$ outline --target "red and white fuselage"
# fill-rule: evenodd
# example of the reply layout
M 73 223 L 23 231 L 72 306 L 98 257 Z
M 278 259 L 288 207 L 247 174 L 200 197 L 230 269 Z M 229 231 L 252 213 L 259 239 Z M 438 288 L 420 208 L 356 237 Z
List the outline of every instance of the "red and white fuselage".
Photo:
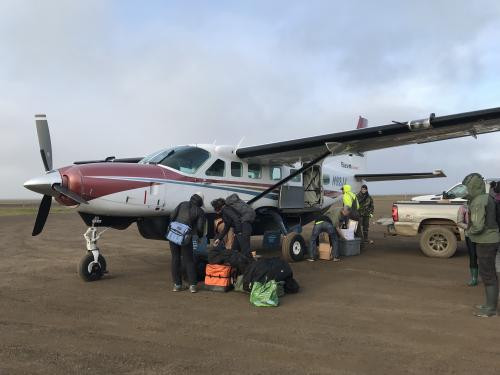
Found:
M 291 173 L 295 168 L 285 165 L 263 165 L 249 163 L 239 158 L 233 146 L 199 145 L 191 145 L 159 151 L 137 163 L 94 163 L 68 166 L 49 172 L 45 176 L 28 181 L 25 186 L 43 194 L 48 194 L 47 185 L 43 191 L 39 191 L 45 178 L 49 185 L 60 177 L 61 185 L 89 202 L 78 206 L 77 211 L 84 213 L 98 215 L 133 217 L 168 216 L 181 201 L 188 200 L 191 195 L 200 192 L 204 195 L 206 212 L 211 212 L 210 200 L 236 193 L 244 200 L 248 201 Z M 356 192 L 360 183 L 353 176 L 362 172 L 365 166 L 365 157 L 353 155 L 342 155 L 327 159 L 328 166 L 322 167 L 322 198 L 321 207 L 328 207 L 341 195 L 340 189 L 343 184 L 351 184 Z M 253 208 L 279 206 L 279 190 L 277 189 L 254 203 Z M 75 205 L 75 201 L 52 190 L 52 194 L 60 204 Z M 303 182 L 300 175 L 286 184 L 292 186 L 302 186 Z M 178 157 L 175 161 L 173 155 L 181 154 L 184 158 Z M 195 159 L 199 165 L 195 165 L 191 159 Z

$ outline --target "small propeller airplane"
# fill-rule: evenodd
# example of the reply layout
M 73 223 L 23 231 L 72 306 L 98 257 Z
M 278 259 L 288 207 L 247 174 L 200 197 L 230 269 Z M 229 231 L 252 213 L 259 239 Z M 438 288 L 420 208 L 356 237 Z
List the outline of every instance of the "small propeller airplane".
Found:
M 86 281 L 99 280 L 107 270 L 107 264 L 96 243 L 100 236 L 99 227 L 123 230 L 136 222 L 140 233 L 146 239 L 164 240 L 170 214 L 179 202 L 189 199 L 193 193 L 203 192 L 208 220 L 207 238 L 212 238 L 214 213 L 208 201 L 236 193 L 256 209 L 257 217 L 253 226 L 253 235 L 260 235 L 270 231 L 277 232 L 284 236 L 281 247 L 283 256 L 290 261 L 302 260 L 305 250 L 305 244 L 300 227 L 310 222 L 341 197 L 341 185 L 350 184 L 356 192 L 363 181 L 377 181 L 445 177 L 443 172 L 371 174 L 365 173 L 366 161 L 365 152 L 403 145 L 418 144 L 500 131 L 500 107 L 483 110 L 438 117 L 432 113 L 428 118 L 367 128 L 365 119 L 360 118 L 358 129 L 354 130 L 250 147 L 238 147 L 207 144 L 183 145 L 160 150 L 145 157 L 121 159 L 111 157 L 101 160 L 76 162 L 72 165 L 53 170 L 51 139 L 46 115 L 35 115 L 41 157 L 47 174 L 28 180 L 23 187 L 43 195 L 32 234 L 36 236 L 42 232 L 51 207 L 52 198 L 64 206 L 74 206 L 81 217 L 89 227 L 84 235 L 87 243 L 87 251 L 79 265 L 79 274 Z M 322 166 L 328 157 L 330 167 Z

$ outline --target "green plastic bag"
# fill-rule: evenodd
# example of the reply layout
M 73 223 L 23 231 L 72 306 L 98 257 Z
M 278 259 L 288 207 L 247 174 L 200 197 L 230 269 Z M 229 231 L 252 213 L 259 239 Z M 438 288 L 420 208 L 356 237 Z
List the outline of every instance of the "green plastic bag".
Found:
M 254 306 L 261 307 L 277 307 L 279 304 L 278 292 L 278 288 L 277 284 L 275 280 L 271 280 L 264 283 L 257 282 L 253 283 L 251 292 L 250 297 L 250 301 Z

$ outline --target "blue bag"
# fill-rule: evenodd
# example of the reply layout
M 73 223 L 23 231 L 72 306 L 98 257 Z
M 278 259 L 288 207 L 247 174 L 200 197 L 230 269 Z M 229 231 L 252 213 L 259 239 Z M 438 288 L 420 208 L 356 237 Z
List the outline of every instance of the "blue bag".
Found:
M 179 222 L 170 222 L 166 235 L 166 239 L 178 245 L 183 246 L 188 244 L 191 240 L 191 230 L 190 226 Z

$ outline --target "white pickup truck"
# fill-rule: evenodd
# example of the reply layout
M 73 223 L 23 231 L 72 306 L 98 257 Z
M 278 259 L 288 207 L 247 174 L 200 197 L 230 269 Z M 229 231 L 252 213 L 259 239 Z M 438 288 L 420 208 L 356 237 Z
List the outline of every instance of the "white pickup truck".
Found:
M 442 200 L 431 202 L 419 202 L 415 201 L 399 202 L 394 203 L 392 209 L 392 215 L 393 223 L 388 225 L 388 230 L 391 235 L 414 236 L 420 235 L 420 248 L 425 255 L 432 257 L 447 258 L 452 256 L 456 252 L 457 242 L 464 239 L 464 234 L 463 229 L 458 228 L 456 223 L 458 211 L 463 202 L 452 202 L 448 200 Z
M 458 241 L 464 240 L 464 233 L 463 229 L 458 228 L 456 222 L 459 207 L 466 201 L 463 198 L 467 192 L 463 185 L 457 184 L 441 195 L 416 197 L 409 201 L 394 202 L 392 209 L 392 222 L 386 223 L 388 231 L 391 235 L 412 236 L 420 236 L 420 248 L 424 254 L 431 257 L 446 258 L 453 256 L 456 251 Z M 499 178 L 485 179 L 486 191 L 489 192 L 489 185 L 491 181 L 499 181 Z

